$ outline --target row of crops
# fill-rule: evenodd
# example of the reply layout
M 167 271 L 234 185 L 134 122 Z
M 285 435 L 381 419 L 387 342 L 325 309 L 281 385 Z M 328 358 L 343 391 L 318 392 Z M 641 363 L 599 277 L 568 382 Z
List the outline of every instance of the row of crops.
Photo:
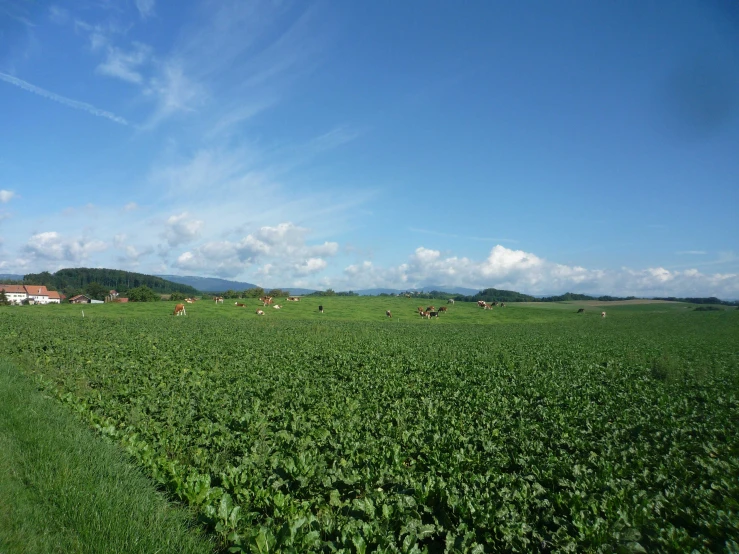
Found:
M 40 383 L 102 432 L 123 445 L 152 476 L 177 497 L 188 502 L 233 552 L 640 552 L 739 551 L 739 319 L 733 314 L 634 314 L 616 321 L 572 320 L 558 324 L 444 327 L 358 323 L 168 318 L 74 318 L 7 310 L 0 314 L 0 355 L 19 360 Z

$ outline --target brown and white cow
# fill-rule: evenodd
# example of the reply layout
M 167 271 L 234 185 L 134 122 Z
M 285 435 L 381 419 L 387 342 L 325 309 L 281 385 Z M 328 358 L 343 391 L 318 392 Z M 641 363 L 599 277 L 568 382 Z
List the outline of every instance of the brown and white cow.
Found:
M 392 318 L 392 315 L 390 310 L 387 310 L 386 313 L 386 317 L 391 318 Z
M 419 314 L 422 318 L 429 318 L 429 316 L 426 312 L 422 311 L 420 311 Z
M 263 306 L 271 305 L 273 302 L 273 297 L 268 296 L 264 296 L 259 299 L 263 304 Z
M 601 314 L 601 317 L 604 318 L 606 317 L 606 313 L 604 310 Z
M 181 315 L 185 315 L 186 317 L 185 305 L 183 304 L 176 304 L 173 315 L 177 316 Z
M 261 316 L 265 315 L 264 311 L 260 309 L 257 309 L 256 311 L 256 315 Z
M 486 304 L 486 302 L 482 300 L 478 300 L 477 303 L 478 307 L 484 308 Z
M 418 312 L 420 313 L 424 311 L 423 309 L 424 308 L 419 306 L 417 309 Z
M 433 306 L 428 306 L 425 311 L 427 312 L 431 312 L 436 310 L 437 309 Z
M 291 296 L 287 298 L 286 301 L 296 301 L 294 302 L 300 301 L 300 298 L 298 297 Z
M 277 310 L 281 309 L 281 306 L 279 304 L 273 306 L 274 309 L 279 309 Z
M 240 307 L 245 307 L 245 304 L 241 303 L 235 302 L 235 306 Z
M 448 310 L 449 309 L 445 306 L 441 306 L 443 307 L 439 307 L 438 310 L 439 313 L 443 312 L 447 312 Z
M 214 303 L 223 303 L 223 297 L 222 297 L 216 296 L 218 297 L 214 297 Z

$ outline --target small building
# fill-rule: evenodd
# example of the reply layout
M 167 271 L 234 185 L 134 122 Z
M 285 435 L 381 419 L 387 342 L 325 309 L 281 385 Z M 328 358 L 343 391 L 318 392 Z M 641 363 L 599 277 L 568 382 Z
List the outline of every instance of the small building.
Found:
M 28 298 L 27 292 L 24 285 L 10 285 L 0 284 L 0 290 L 4 290 L 8 300 L 12 304 L 19 305 Z
M 69 302 L 75 304 L 87 304 L 91 303 L 91 298 L 83 294 L 72 297 L 72 298 L 69 299 Z
M 90 299 L 89 303 L 94 304 L 104 304 L 104 301 L 94 299 Z
M 25 285 L 25 287 L 29 304 L 48 304 L 49 298 L 49 292 L 45 286 L 37 285 Z
M 63 295 L 60 293 L 56 291 L 48 291 L 48 303 L 51 304 L 60 304 L 62 300 Z

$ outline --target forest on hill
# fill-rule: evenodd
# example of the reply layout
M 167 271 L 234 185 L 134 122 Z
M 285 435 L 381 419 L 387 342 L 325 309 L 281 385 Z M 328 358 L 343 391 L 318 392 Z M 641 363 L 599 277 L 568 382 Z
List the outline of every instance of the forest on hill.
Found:
M 66 268 L 53 273 L 46 272 L 25 275 L 23 280 L 25 284 L 43 285 L 52 290 L 63 292 L 68 298 L 78 294 L 87 294 L 101 301 L 110 289 L 116 290 L 122 296 L 126 296 L 127 291 L 141 287 L 147 287 L 157 294 L 170 294 L 176 292 L 193 295 L 199 292 L 194 288 L 187 285 L 175 283 L 155 276 L 113 269 L 87 268 Z

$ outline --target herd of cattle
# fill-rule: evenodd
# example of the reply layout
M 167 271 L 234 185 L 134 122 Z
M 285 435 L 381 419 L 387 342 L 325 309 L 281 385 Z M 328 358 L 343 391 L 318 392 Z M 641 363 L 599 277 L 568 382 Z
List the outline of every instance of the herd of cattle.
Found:
M 438 308 L 432 305 L 424 309 L 422 306 L 417 308 L 417 313 L 423 318 L 430 319 L 448 311 L 448 306 L 442 306 Z M 274 300 L 272 296 L 263 296 L 258 299 L 262 303 L 262 307 L 270 306 L 274 309 L 280 310 L 283 307 L 278 304 L 274 304 Z M 489 310 L 497 306 L 502 308 L 505 307 L 505 303 L 495 301 L 491 303 L 479 300 L 476 305 L 482 309 Z M 176 304 L 173 315 L 177 316 L 182 315 L 186 315 L 185 304 Z M 300 301 L 300 297 L 291 296 L 286 298 L 286 301 Z M 214 298 L 215 304 L 223 303 L 223 297 L 218 296 Z M 265 315 L 264 310 L 257 308 L 256 315 L 261 316 Z M 195 298 L 186 298 L 185 302 L 191 304 L 197 301 Z M 236 307 L 246 308 L 245 303 L 235 302 Z M 386 317 L 393 319 L 392 314 L 390 310 L 386 310 Z M 323 305 L 319 305 L 318 309 L 319 313 L 324 313 Z M 448 299 L 447 304 L 455 305 L 454 299 Z M 606 313 L 604 310 L 601 314 L 602 319 L 606 317 Z M 577 313 L 583 313 L 586 309 L 580 308 Z

